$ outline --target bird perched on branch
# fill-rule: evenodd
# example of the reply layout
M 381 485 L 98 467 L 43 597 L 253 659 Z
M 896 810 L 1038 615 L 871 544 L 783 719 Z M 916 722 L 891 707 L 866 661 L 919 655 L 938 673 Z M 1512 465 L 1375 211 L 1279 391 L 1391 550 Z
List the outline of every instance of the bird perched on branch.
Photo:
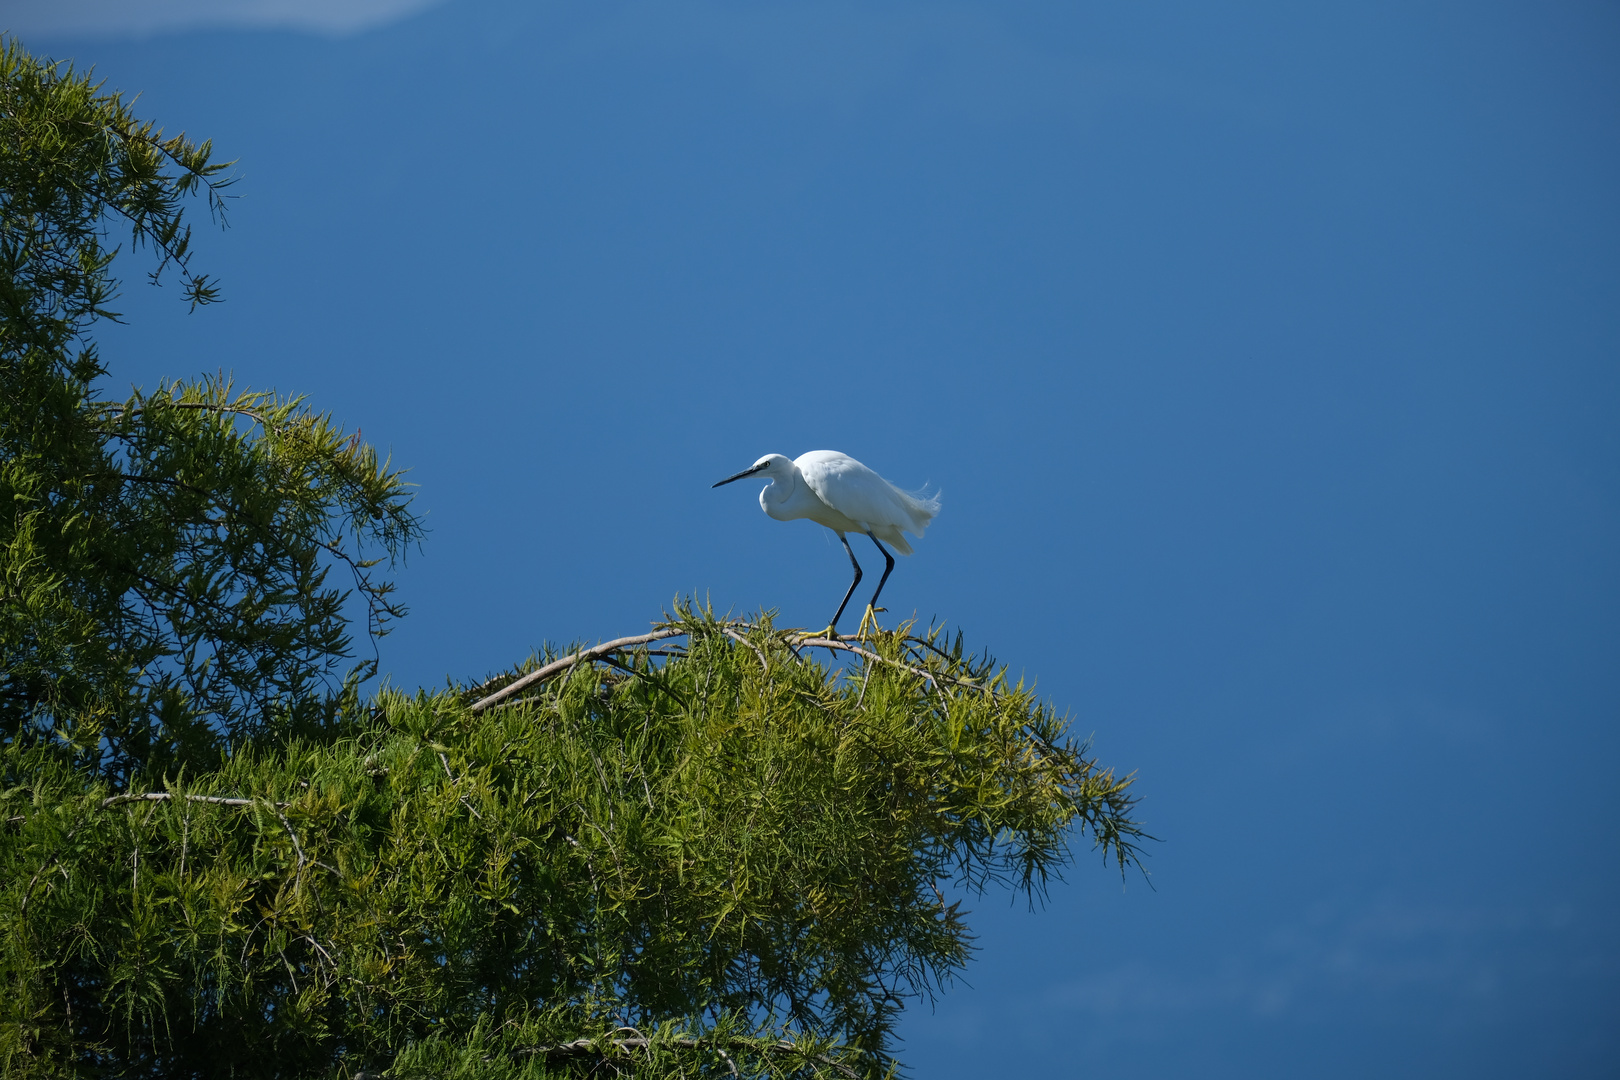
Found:
M 896 562 L 881 541 L 886 540 L 901 553 L 909 556 L 913 550 L 901 532 L 906 530 L 920 539 L 940 508 L 939 496 L 905 492 L 858 461 L 839 451 L 810 451 L 793 460 L 779 454 L 767 454 L 748 468 L 711 486 L 716 487 L 753 476 L 771 480 L 760 492 L 760 506 L 771 518 L 782 521 L 807 518 L 835 531 L 846 550 L 854 571 L 854 578 L 825 633 L 835 638 L 837 623 L 864 574 L 845 536 L 849 531 L 868 535 L 885 558 L 885 569 L 861 625 L 877 612 L 876 602 Z

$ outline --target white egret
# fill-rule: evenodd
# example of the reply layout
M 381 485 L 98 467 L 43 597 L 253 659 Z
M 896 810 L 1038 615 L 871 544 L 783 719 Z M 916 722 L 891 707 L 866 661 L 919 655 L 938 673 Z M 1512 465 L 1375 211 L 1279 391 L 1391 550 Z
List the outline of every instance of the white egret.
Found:
M 913 549 L 902 534 L 902 529 L 920 538 L 941 507 L 939 497 L 905 492 L 855 459 L 836 451 L 810 451 L 793 460 L 779 454 L 767 454 L 747 469 L 712 485 L 716 487 L 753 476 L 770 479 L 758 497 L 762 508 L 771 518 L 782 521 L 807 518 L 835 531 L 848 553 L 855 575 L 826 632 L 836 637 L 836 625 L 863 574 L 845 535 L 850 531 L 867 534 L 885 557 L 886 567 L 868 608 L 868 616 L 875 612 L 877 600 L 896 562 L 880 540 L 886 540 L 902 554 L 910 555 Z

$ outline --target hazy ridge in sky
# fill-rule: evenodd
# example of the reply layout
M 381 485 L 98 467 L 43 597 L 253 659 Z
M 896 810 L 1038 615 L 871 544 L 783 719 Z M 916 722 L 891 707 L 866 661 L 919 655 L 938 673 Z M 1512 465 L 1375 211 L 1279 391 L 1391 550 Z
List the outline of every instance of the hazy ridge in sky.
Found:
M 154 35 L 223 28 L 296 30 L 326 35 L 350 34 L 383 26 L 428 8 L 443 0 L 3 0 L 0 4 L 0 29 L 23 37 L 69 35 L 82 37 L 143 38 Z

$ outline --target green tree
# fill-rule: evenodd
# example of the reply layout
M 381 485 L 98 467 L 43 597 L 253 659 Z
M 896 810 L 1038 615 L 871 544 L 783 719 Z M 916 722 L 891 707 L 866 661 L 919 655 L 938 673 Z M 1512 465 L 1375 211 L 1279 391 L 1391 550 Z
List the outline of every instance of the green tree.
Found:
M 267 393 L 235 393 L 219 378 L 171 384 L 114 403 L 100 398 L 106 370 L 88 333 L 116 295 L 108 233 L 119 228 L 158 257 L 152 280 L 173 269 L 193 307 L 217 300 L 217 286 L 191 269 L 191 232 L 181 213 L 188 197 L 202 196 L 215 216 L 224 214 L 224 166 L 210 161 L 210 148 L 138 121 L 124 102 L 66 67 L 38 62 L 12 40 L 0 55 L 0 538 L 0 735 L 9 740 L 45 739 L 112 776 L 142 767 L 206 763 L 254 731 L 322 722 L 357 671 L 343 609 L 349 591 L 327 582 L 333 565 L 344 567 L 377 635 L 399 611 L 375 567 L 400 555 L 420 533 L 402 478 L 365 445 L 294 400 Z
M 951 887 L 970 896 L 1000 885 L 1040 898 L 1083 839 L 1123 873 L 1139 856 L 1131 783 L 1099 765 L 1033 690 L 934 630 L 831 640 L 679 606 L 649 633 L 563 654 L 550 650 L 485 683 L 412 696 L 385 690 L 362 705 L 342 591 L 325 580 L 343 567 L 374 633 L 400 611 L 375 569 L 420 535 L 398 472 L 295 399 L 232 392 L 222 379 L 176 384 L 106 404 L 94 384 L 106 376 L 87 333 L 113 294 L 106 230 L 119 222 L 180 276 L 192 304 L 217 300 L 213 284 L 191 272 L 181 201 L 197 194 L 218 214 L 223 176 L 203 145 L 163 137 L 83 76 L 34 60 L 12 43 L 0 69 L 0 394 L 0 1019 L 0 1068 L 6 1076 L 525 1078 L 604 1076 L 876 1077 L 893 1074 L 892 1027 L 905 1002 L 937 993 L 967 962 L 972 939 Z
M 943 890 L 1004 883 L 1038 898 L 1079 832 L 1122 869 L 1136 857 L 1129 782 L 1095 765 L 1030 689 L 931 635 L 882 634 L 863 642 L 807 640 L 804 634 L 681 611 L 651 634 L 561 658 L 543 655 L 489 687 L 413 697 L 386 692 L 338 738 L 253 742 L 217 769 L 122 792 L 61 767 L 33 769 L 4 803 L 13 823 L 0 856 L 8 1068 L 45 1074 L 177 1076 L 330 1076 L 384 1070 L 392 1077 L 715 1076 L 885 1076 L 892 1025 L 905 1001 L 932 993 L 964 965 L 972 942 L 961 911 Z M 821 664 L 808 654 L 855 658 L 853 668 Z

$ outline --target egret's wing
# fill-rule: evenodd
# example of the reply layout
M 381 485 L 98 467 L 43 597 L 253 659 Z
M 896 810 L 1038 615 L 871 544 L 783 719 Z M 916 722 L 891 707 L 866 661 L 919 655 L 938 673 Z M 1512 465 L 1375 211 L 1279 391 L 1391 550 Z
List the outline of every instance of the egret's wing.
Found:
M 909 530 L 920 537 L 937 510 L 937 500 L 919 500 L 900 490 L 857 460 L 834 451 L 814 451 L 797 458 L 795 463 L 808 486 L 824 503 L 852 520 L 865 523 L 868 528 L 892 542 L 909 554 L 909 547 L 899 536 L 899 529 Z

